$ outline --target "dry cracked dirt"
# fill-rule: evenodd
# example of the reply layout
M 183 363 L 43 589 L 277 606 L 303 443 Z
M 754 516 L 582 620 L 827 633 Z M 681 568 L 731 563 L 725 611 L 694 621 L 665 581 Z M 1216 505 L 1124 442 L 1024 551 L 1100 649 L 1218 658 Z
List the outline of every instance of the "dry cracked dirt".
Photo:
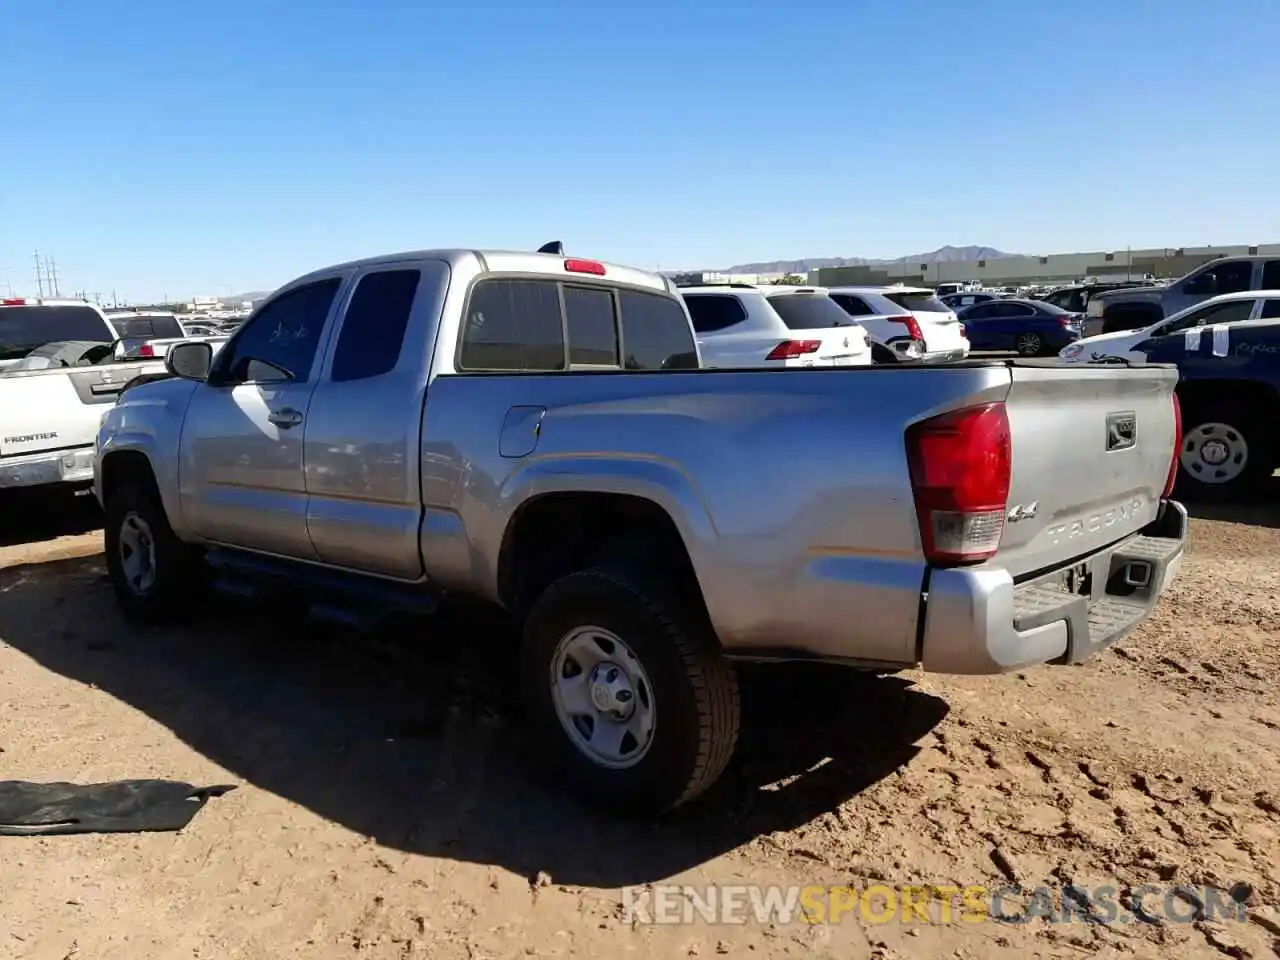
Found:
M 1000 678 L 868 677 L 833 669 L 768 668 L 744 671 L 745 724 L 739 760 L 709 797 L 659 824 L 614 823 L 576 806 L 529 768 L 513 703 L 509 627 L 489 614 L 457 609 L 375 640 L 246 608 L 182 629 L 132 629 L 119 618 L 104 578 L 91 504 L 61 505 L 53 522 L 43 512 L 6 507 L 0 545 L 0 779 L 92 781 L 154 777 L 236 786 L 175 833 L 0 838 L 0 957 L 60 960 L 423 958 L 589 957 L 1022 958 L 1040 957 L 1261 958 L 1280 956 L 1280 630 L 1280 497 L 1259 505 L 1196 511 L 1188 560 L 1155 617 L 1121 644 L 1082 667 L 1036 669 Z M 1130 893 L 1146 884 L 1229 890 L 1246 905 L 1244 921 L 1208 914 L 1192 893 L 1174 894 L 1171 915 L 1156 908 L 1150 922 L 882 923 L 856 909 L 838 923 L 646 924 L 624 914 L 622 887 L 661 884 L 868 885 L 1114 886 L 1125 919 Z

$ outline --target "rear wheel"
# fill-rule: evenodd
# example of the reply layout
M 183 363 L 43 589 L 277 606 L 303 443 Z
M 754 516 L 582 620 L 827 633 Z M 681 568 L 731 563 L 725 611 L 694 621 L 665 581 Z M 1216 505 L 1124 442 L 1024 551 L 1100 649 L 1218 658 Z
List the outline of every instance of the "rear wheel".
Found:
M 689 611 L 689 605 L 622 566 L 609 565 L 570 574 L 556 581 L 537 599 L 527 621 L 521 656 L 522 687 L 537 747 L 567 786 L 587 800 L 616 813 L 654 816 L 696 797 L 716 781 L 731 757 L 736 744 L 740 712 L 736 672 L 719 654 L 704 615 Z
M 1274 427 L 1236 401 L 1213 401 L 1189 407 L 1184 416 L 1184 428 L 1179 455 L 1178 492 L 1190 498 L 1223 500 L 1246 495 L 1255 490 L 1273 473 L 1275 460 Z
M 1025 332 L 1018 335 L 1015 341 L 1015 350 L 1020 356 L 1029 357 L 1039 356 L 1044 351 L 1044 343 L 1039 334 L 1032 332 Z

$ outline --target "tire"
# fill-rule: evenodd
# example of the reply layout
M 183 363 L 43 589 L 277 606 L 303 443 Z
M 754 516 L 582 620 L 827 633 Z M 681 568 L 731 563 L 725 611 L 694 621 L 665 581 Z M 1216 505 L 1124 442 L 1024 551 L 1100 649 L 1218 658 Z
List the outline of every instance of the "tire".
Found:
M 1250 410 L 1244 403 L 1231 400 L 1218 400 L 1189 405 L 1184 415 L 1177 483 L 1177 493 L 1189 499 L 1220 501 L 1245 497 L 1257 490 L 1273 473 L 1276 459 L 1274 425 L 1266 423 L 1266 418 Z
M 113 492 L 105 507 L 104 536 L 108 575 L 120 607 L 128 620 L 149 623 L 172 622 L 189 616 L 198 608 L 201 592 L 207 581 L 206 571 L 197 551 L 177 538 L 170 525 L 157 492 L 148 486 L 127 482 Z M 125 557 L 148 552 L 150 575 L 140 575 Z
M 562 782 L 583 799 L 614 814 L 648 817 L 664 813 L 698 796 L 716 781 L 734 754 L 741 712 L 736 671 L 720 654 L 705 616 L 624 564 L 609 564 L 566 575 L 552 584 L 534 604 L 525 625 L 520 666 L 522 693 L 537 750 Z M 622 702 L 622 693 L 607 685 L 614 679 L 631 694 L 631 720 L 643 727 L 642 716 L 650 718 L 648 737 L 615 737 L 621 748 L 610 763 L 592 755 L 590 746 L 582 746 L 598 728 L 605 733 L 622 729 L 599 705 L 596 689 L 606 686 L 605 702 L 615 708 Z M 584 710 L 574 713 L 553 689 L 560 681 L 572 686 L 574 665 L 578 665 Z M 601 656 L 604 663 L 594 664 L 580 650 Z
M 1038 333 L 1029 332 L 1017 335 L 1015 342 L 1015 350 L 1021 357 L 1035 357 L 1041 355 L 1045 349 L 1043 339 Z

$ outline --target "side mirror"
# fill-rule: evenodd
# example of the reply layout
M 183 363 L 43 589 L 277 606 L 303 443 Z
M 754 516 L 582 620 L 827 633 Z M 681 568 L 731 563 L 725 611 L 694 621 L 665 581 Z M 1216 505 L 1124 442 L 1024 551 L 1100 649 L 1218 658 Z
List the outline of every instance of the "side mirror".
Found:
M 173 375 L 184 379 L 203 382 L 208 378 L 212 364 L 213 350 L 211 345 L 204 341 L 174 344 L 166 354 L 164 362 L 166 370 Z

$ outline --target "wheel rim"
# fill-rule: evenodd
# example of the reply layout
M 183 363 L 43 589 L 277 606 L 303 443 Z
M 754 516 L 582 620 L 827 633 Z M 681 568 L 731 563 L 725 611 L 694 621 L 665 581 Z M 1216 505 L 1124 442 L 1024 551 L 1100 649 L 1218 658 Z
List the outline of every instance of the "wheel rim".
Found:
M 156 577 L 155 544 L 151 529 L 145 520 L 135 512 L 129 512 L 121 522 L 119 542 L 119 555 L 124 579 L 133 593 L 140 596 L 146 594 L 154 585 Z
M 582 626 L 569 632 L 559 641 L 551 662 L 550 681 L 552 698 L 560 723 L 576 748 L 595 764 L 612 769 L 627 769 L 642 761 L 652 744 L 655 720 L 652 686 L 641 663 L 632 650 L 613 632 L 596 626 Z
M 1242 433 L 1227 423 L 1211 422 L 1198 425 L 1185 433 L 1180 456 L 1181 466 L 1190 476 L 1205 484 L 1224 484 L 1236 480 L 1246 469 L 1248 462 L 1248 445 Z
M 1036 353 L 1041 350 L 1042 342 L 1038 335 L 1034 334 L 1023 334 L 1018 337 L 1016 345 L 1019 352 L 1026 353 Z

